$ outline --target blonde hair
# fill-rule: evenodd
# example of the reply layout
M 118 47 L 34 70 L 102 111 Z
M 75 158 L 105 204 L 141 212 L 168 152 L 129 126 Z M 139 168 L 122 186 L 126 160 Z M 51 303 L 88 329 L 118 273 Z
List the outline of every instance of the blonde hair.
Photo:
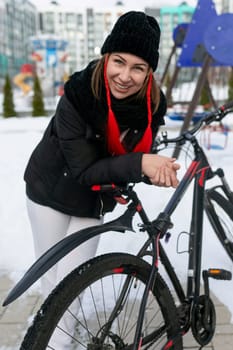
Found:
M 153 106 L 152 111 L 153 114 L 157 111 L 160 101 L 160 90 L 157 84 L 153 74 L 152 68 L 150 68 L 148 72 L 147 76 L 141 89 L 138 93 L 137 96 L 138 99 L 144 99 L 146 96 L 147 86 L 150 73 L 152 73 L 152 77 L 151 96 L 151 101 Z M 92 75 L 91 86 L 92 91 L 95 97 L 98 101 L 101 97 L 102 88 L 104 72 L 104 68 L 105 58 L 107 54 L 106 54 L 98 61 Z

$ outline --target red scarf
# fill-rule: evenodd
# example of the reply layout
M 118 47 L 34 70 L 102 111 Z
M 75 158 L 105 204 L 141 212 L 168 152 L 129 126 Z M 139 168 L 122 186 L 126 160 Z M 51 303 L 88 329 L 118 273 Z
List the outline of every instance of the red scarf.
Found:
M 107 78 L 106 69 L 107 71 L 107 59 L 106 57 L 104 68 L 104 79 L 105 83 L 106 93 L 108 108 L 107 134 L 108 147 L 108 151 L 113 155 L 119 155 L 126 154 L 127 152 L 124 147 L 120 141 L 120 131 L 113 111 L 111 107 L 111 101 L 110 90 Z M 150 151 L 152 143 L 152 135 L 151 124 L 152 120 L 151 103 L 151 91 L 152 79 L 152 75 L 150 72 L 146 94 L 147 98 L 148 123 L 147 127 L 141 139 L 135 147 L 134 146 L 133 152 L 144 152 L 146 153 Z

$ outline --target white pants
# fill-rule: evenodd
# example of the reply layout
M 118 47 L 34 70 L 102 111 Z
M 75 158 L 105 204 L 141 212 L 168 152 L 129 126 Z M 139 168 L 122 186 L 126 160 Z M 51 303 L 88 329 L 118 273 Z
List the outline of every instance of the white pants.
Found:
M 39 205 L 27 198 L 27 207 L 33 235 L 36 259 L 38 258 L 51 247 L 59 241 L 70 234 L 87 227 L 101 224 L 103 221 L 98 219 L 74 217 L 64 214 L 49 207 Z M 59 282 L 70 272 L 84 262 L 95 256 L 98 244 L 99 238 L 98 236 L 86 242 L 72 251 L 62 259 L 44 275 L 41 279 L 42 294 L 46 298 Z M 52 348 L 61 350 L 65 349 L 69 349 L 70 337 L 58 329 L 56 329 L 49 343 Z M 73 335 L 75 327 L 76 321 L 69 313 L 65 313 L 58 324 L 66 333 Z M 75 301 L 70 308 L 73 314 L 78 314 L 79 306 Z
M 85 218 L 75 217 L 64 214 L 49 207 L 40 205 L 27 198 L 27 207 L 33 235 L 34 244 L 36 259 L 38 258 L 51 247 L 59 241 L 72 233 L 87 227 L 102 224 L 102 219 Z M 95 256 L 99 240 L 99 236 L 98 236 L 84 243 L 79 247 L 72 251 L 46 273 L 41 279 L 42 293 L 44 297 L 47 297 L 48 295 L 61 280 L 70 272 L 84 262 Z

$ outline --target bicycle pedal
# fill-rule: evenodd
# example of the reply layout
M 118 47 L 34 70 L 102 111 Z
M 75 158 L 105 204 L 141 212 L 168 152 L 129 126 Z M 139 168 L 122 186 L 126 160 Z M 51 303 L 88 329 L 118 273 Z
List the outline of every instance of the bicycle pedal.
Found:
M 207 276 L 215 279 L 222 280 L 231 280 L 232 278 L 232 273 L 229 271 L 223 269 L 213 268 L 209 268 L 207 272 Z

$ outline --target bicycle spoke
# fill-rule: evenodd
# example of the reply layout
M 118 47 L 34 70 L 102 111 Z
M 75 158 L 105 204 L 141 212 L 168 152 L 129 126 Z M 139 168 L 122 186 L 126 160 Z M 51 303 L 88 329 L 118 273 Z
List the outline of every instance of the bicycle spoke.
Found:
M 128 254 L 110 254 L 99 258 L 93 259 L 93 263 L 89 263 L 87 268 L 73 271 L 49 298 L 42 307 L 29 334 L 26 338 L 21 350 L 30 344 L 35 344 L 29 350 L 43 350 L 47 349 L 58 350 L 62 348 L 59 344 L 64 344 L 64 348 L 71 344 L 73 350 L 133 350 L 134 344 L 135 332 L 142 298 L 150 271 L 150 265 L 139 258 Z M 158 274 L 156 282 L 156 288 L 150 292 L 145 311 L 144 320 L 142 327 L 142 350 L 160 350 L 162 344 L 166 344 L 167 338 L 179 333 L 175 304 L 166 285 Z M 119 257 L 121 261 L 122 268 L 118 270 Z M 180 349 L 178 344 L 175 350 Z M 85 271 L 82 276 L 81 271 Z M 71 332 L 75 327 L 75 332 Z M 31 340 L 33 334 L 34 341 Z

